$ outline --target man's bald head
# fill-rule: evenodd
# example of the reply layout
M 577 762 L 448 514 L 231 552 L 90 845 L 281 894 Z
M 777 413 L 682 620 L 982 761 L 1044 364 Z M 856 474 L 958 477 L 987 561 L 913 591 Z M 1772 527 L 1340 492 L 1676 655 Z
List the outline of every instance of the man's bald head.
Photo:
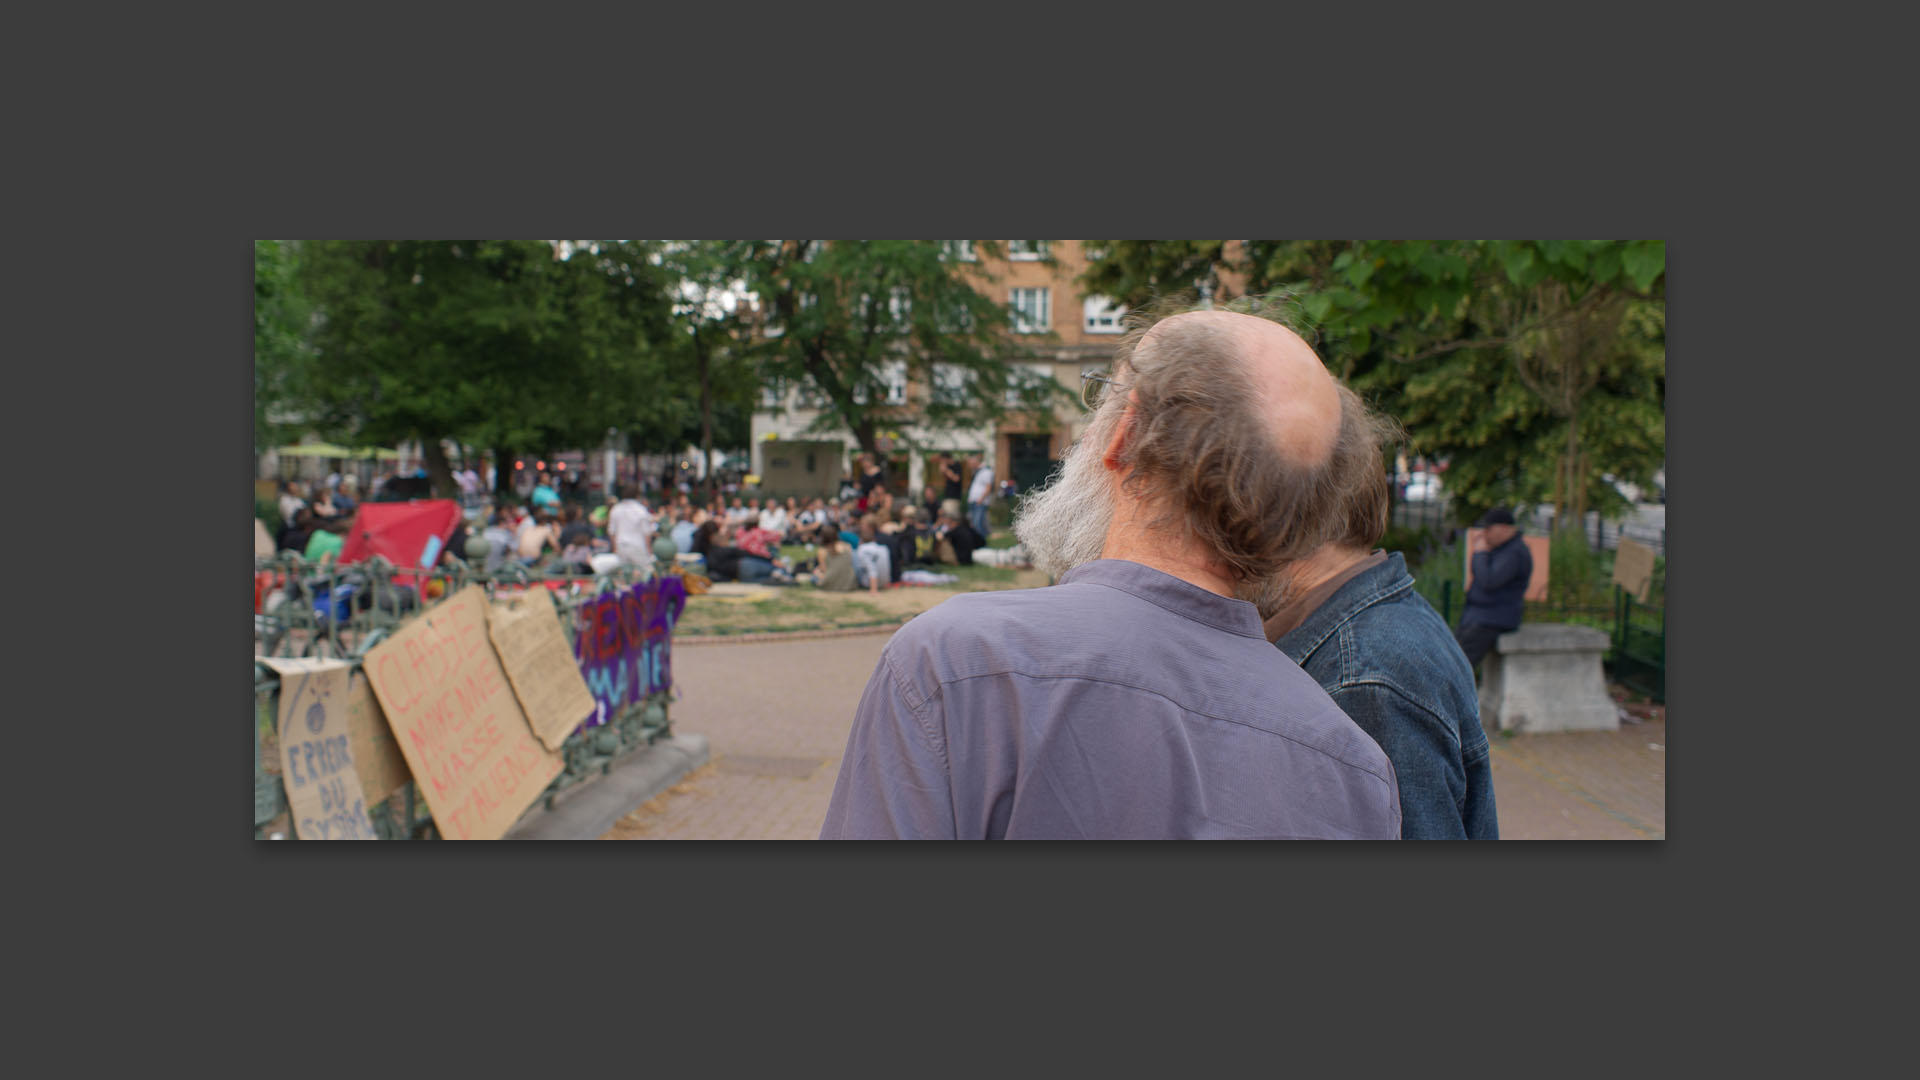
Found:
M 1335 382 L 1314 350 L 1292 329 L 1268 319 L 1226 310 L 1202 310 L 1177 314 L 1152 325 L 1142 337 L 1133 355 L 1149 365 L 1159 350 L 1190 351 L 1204 338 L 1212 338 L 1242 365 L 1249 388 L 1259 408 L 1272 422 L 1276 446 L 1297 464 L 1308 467 L 1324 464 L 1333 450 L 1340 428 L 1341 405 Z
M 1191 539 L 1236 581 L 1241 594 L 1270 615 L 1282 571 L 1328 542 L 1358 535 L 1385 512 L 1381 440 L 1391 432 L 1352 392 L 1336 382 L 1302 336 L 1273 318 L 1227 310 L 1186 311 L 1133 327 L 1116 345 L 1113 379 L 1126 388 L 1107 395 L 1077 450 L 1094 452 L 1107 476 L 1124 477 L 1118 494 L 1150 508 L 1151 527 Z

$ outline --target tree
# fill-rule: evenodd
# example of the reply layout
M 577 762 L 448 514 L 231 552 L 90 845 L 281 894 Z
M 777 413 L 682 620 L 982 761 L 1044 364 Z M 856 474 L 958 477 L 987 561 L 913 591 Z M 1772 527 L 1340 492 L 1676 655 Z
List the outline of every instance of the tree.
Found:
M 312 243 L 304 252 L 301 277 L 320 314 L 314 337 L 315 348 L 297 381 L 299 396 L 331 438 L 376 446 L 410 438 L 421 442 L 435 491 L 448 496 L 456 490 L 442 439 L 458 439 L 492 447 L 504 482 L 513 452 L 598 444 L 614 421 L 647 410 L 647 390 L 664 365 L 656 343 L 668 317 L 663 276 L 634 250 L 569 258 L 545 241 L 351 242 Z
M 1502 502 L 1523 506 L 1554 502 L 1560 522 L 1577 522 L 1587 505 L 1616 512 L 1624 502 L 1605 476 L 1645 484 L 1664 456 L 1664 245 L 1658 241 L 1397 242 L 1393 241 L 1192 241 L 1167 244 L 1112 242 L 1082 280 L 1133 305 L 1150 299 L 1160 285 L 1211 275 L 1229 295 L 1236 280 L 1252 293 L 1290 292 L 1297 298 L 1298 322 L 1332 369 L 1408 427 L 1412 451 L 1448 461 L 1447 485 L 1459 506 L 1476 511 Z
M 991 280 L 975 264 L 951 257 L 947 242 L 905 240 L 842 241 L 790 240 L 753 242 L 744 248 L 745 283 L 757 296 L 766 332 L 756 350 L 762 378 L 807 387 L 824 402 L 812 431 L 848 430 L 864 452 L 878 455 L 880 431 L 912 421 L 935 431 L 989 424 L 1007 413 L 1006 392 L 1044 421 L 1064 388 L 1021 379 L 1016 363 L 1032 354 L 1016 337 L 1010 309 L 979 290 Z M 1004 254 L 997 241 L 973 241 L 974 247 L 986 255 Z M 919 386 L 903 400 L 890 399 L 890 386 Z
M 292 384 L 307 354 L 311 307 L 298 283 L 298 248 L 292 241 L 255 241 L 255 306 L 254 439 L 256 455 L 281 444 L 289 434 L 282 422 L 296 394 Z
M 676 351 L 683 347 L 693 374 L 698 431 L 688 431 L 682 423 L 671 448 L 675 451 L 693 441 L 701 448 L 706 489 L 702 498 L 711 497 L 714 483 L 713 449 L 717 433 L 732 447 L 747 442 L 756 381 L 748 336 L 751 326 L 746 320 L 747 288 L 743 266 L 750 256 L 752 243 L 740 241 L 676 241 L 660 245 L 660 266 L 675 281 L 672 290 Z

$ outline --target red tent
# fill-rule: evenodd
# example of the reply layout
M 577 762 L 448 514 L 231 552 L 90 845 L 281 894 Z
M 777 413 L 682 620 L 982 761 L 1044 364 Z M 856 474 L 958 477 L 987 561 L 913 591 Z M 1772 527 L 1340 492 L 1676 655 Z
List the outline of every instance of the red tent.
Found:
M 431 568 L 437 561 L 460 521 L 462 513 L 459 503 L 453 500 L 415 500 L 406 502 L 359 504 L 338 559 L 341 564 L 357 563 L 377 554 L 385 558 L 401 570 Z

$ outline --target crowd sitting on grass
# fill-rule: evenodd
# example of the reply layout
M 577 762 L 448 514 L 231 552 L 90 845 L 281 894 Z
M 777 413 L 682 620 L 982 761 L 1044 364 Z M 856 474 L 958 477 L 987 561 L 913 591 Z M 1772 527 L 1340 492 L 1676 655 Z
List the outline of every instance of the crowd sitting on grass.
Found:
M 956 500 L 936 499 L 937 491 L 928 486 L 921 500 L 897 499 L 872 475 L 863 478 L 866 491 L 833 498 L 716 497 L 700 505 L 686 492 L 670 492 L 663 503 L 651 505 L 632 489 L 593 508 L 551 497 L 552 487 L 542 481 L 524 503 L 511 500 L 483 509 L 445 545 L 445 558 L 467 558 L 489 575 L 513 565 L 534 573 L 590 575 L 652 558 L 655 538 L 670 539 L 679 562 L 713 580 L 784 585 L 802 582 L 837 591 L 856 588 L 874 591 L 909 581 L 908 572 L 946 565 L 971 565 L 986 541 L 962 515 Z M 288 481 L 280 498 L 283 522 L 275 546 L 320 564 L 338 557 L 358 503 L 353 477 L 344 477 L 336 492 Z M 468 550 L 470 534 L 486 540 L 486 553 L 477 556 Z M 784 557 L 782 547 L 803 547 L 804 555 Z

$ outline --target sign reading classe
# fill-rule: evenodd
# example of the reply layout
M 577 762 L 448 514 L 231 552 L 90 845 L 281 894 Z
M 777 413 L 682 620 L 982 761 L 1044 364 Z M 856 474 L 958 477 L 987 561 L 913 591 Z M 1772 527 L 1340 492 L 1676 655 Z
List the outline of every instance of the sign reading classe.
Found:
M 449 839 L 499 839 L 563 769 L 562 757 L 543 746 L 534 734 L 489 639 L 486 593 L 474 584 L 411 621 L 388 640 L 368 652 L 363 666 L 410 771 L 420 786 L 440 834 Z

